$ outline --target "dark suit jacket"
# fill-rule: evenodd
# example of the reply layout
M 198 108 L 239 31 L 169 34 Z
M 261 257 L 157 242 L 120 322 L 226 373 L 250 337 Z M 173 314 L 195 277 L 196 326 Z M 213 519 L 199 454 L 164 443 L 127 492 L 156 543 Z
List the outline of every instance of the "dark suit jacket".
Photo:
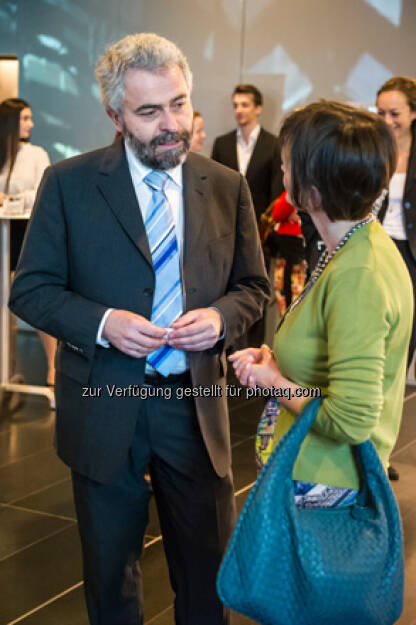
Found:
M 414 260 L 416 261 L 416 121 L 412 122 L 412 141 L 407 169 L 405 186 L 402 204 L 404 210 L 405 226 L 409 247 Z M 378 215 L 379 220 L 383 222 L 388 206 L 388 194 L 385 198 Z
M 282 177 L 280 151 L 277 137 L 262 128 L 260 132 L 247 168 L 246 177 L 253 199 L 257 219 L 273 200 L 275 200 L 284 191 Z M 237 131 L 235 130 L 217 138 L 214 143 L 211 158 L 239 172 L 237 153 Z
M 103 314 L 109 307 L 128 310 L 150 319 L 155 278 L 146 234 L 126 160 L 123 141 L 106 148 L 65 161 L 46 169 L 11 292 L 10 307 L 18 316 L 59 339 L 56 362 L 57 446 L 60 457 L 76 471 L 98 481 L 111 481 L 124 464 L 134 433 L 140 399 L 136 397 L 109 397 L 105 385 L 124 387 L 143 383 L 145 360 L 129 357 L 112 347 L 105 349 L 96 345 L 96 335 Z M 223 398 L 197 397 L 195 401 L 201 432 L 215 470 L 222 477 L 230 467 L 229 423 L 224 389 L 226 368 L 224 350 L 260 316 L 269 293 L 250 195 L 243 177 L 199 155 L 190 153 L 183 167 L 185 224 L 183 274 L 186 310 L 214 305 L 222 312 L 226 328 L 226 338 L 209 351 L 189 353 L 193 386 L 221 384 Z M 83 397 L 83 387 L 102 387 L 101 397 Z

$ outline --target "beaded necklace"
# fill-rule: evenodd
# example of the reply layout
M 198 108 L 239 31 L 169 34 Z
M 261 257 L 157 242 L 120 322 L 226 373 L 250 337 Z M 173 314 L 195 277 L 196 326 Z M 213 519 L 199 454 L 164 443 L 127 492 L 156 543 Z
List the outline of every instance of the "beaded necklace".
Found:
M 312 272 L 310 277 L 302 292 L 299 295 L 292 303 L 281 320 L 278 327 L 280 327 L 286 317 L 296 309 L 297 307 L 303 300 L 309 292 L 334 256 L 345 244 L 355 231 L 376 219 L 374 215 L 370 214 L 368 217 L 354 225 L 344 236 L 337 245 L 331 254 L 325 249 L 320 256 L 316 266 Z

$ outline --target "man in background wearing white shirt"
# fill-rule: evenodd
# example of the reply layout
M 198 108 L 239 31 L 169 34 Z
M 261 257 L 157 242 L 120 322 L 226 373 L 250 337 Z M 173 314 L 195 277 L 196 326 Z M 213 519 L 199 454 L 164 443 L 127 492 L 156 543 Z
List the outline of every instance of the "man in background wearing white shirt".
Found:
M 238 171 L 246 177 L 252 196 L 257 220 L 273 200 L 280 196 L 283 191 L 283 184 L 280 153 L 277 137 L 260 126 L 259 119 L 263 105 L 263 97 L 261 93 L 255 86 L 248 84 L 242 84 L 235 87 L 232 98 L 234 113 L 238 129 L 217 138 L 214 143 L 211 157 L 218 162 Z M 271 344 L 277 320 L 277 306 L 274 299 L 266 309 L 264 317 L 250 328 L 248 336 L 242 337 L 233 345 L 233 349 L 239 349 L 249 346 L 259 346 L 265 342 Z M 273 274 L 274 260 L 266 259 L 269 276 Z
M 237 123 L 237 129 L 217 138 L 214 143 L 211 157 L 218 162 L 238 171 L 246 177 L 253 199 L 257 220 L 270 203 L 278 197 L 283 191 L 283 187 L 280 152 L 277 137 L 260 126 L 259 119 L 263 106 L 263 97 L 261 93 L 254 85 L 244 84 L 235 87 L 232 98 L 235 119 Z

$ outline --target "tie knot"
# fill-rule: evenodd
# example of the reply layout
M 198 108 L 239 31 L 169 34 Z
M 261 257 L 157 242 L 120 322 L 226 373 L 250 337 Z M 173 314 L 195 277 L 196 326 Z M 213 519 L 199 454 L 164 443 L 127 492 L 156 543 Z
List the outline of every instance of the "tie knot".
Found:
M 162 190 L 165 183 L 169 175 L 164 172 L 156 171 L 151 171 L 145 176 L 144 180 L 148 186 L 155 190 L 159 191 Z

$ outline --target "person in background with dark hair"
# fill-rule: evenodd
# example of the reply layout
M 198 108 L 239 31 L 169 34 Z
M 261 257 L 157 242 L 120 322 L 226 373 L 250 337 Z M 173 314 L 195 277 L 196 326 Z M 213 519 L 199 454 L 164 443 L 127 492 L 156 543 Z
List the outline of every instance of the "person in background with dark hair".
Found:
M 232 100 L 237 129 L 215 139 L 212 152 L 212 159 L 238 171 L 246 177 L 252 196 L 257 220 L 270 203 L 283 193 L 280 152 L 277 137 L 260 126 L 259 119 L 263 106 L 263 97 L 261 93 L 254 85 L 237 85 L 233 93 Z
M 27 212 L 32 209 L 39 184 L 45 169 L 51 164 L 47 153 L 42 147 L 33 145 L 29 142 L 31 131 L 34 125 L 30 105 L 24 100 L 17 98 L 9 98 L 0 103 L 0 207 L 7 198 L 23 201 L 23 209 Z M 11 271 L 15 270 L 25 234 L 27 224 L 27 220 L 11 220 L 11 248 L 10 261 Z M 47 384 L 53 387 L 55 375 L 54 359 L 56 348 L 56 340 L 43 332 L 39 331 L 39 336 L 42 342 L 47 359 Z
M 273 210 L 272 214 L 274 221 L 278 224 L 273 234 L 278 256 L 274 272 L 274 285 L 280 313 L 283 314 L 290 305 L 294 296 L 298 295 L 305 285 L 305 251 L 299 217 L 297 210 L 290 202 L 285 191 L 273 204 Z
M 194 109 L 193 114 L 192 139 L 191 138 L 190 151 L 193 152 L 200 152 L 203 147 L 203 143 L 206 137 L 206 134 L 204 128 L 204 121 L 200 112 Z
M 416 293 L 416 121 L 416 81 L 408 77 L 401 76 L 392 78 L 382 85 L 377 94 L 377 105 L 378 113 L 390 127 L 396 140 L 398 155 L 397 165 L 389 185 L 389 191 L 384 200 L 378 215 L 379 219 L 399 250 L 408 268 L 413 285 L 413 294 Z M 414 317 L 408 357 L 408 366 L 412 360 L 416 346 L 416 325 Z
M 232 98 L 235 119 L 237 123 L 237 129 L 215 139 L 212 152 L 212 158 L 218 162 L 238 171 L 246 177 L 252 197 L 257 221 L 272 201 L 279 197 L 283 191 L 280 151 L 277 137 L 260 126 L 259 119 L 263 106 L 263 97 L 261 93 L 254 85 L 246 84 L 240 84 L 235 87 Z M 272 337 L 265 337 L 266 325 L 274 330 L 277 321 L 275 317 L 276 309 L 270 301 L 271 306 L 266 307 L 264 315 L 249 331 L 249 335 L 241 338 L 235 348 L 250 345 L 260 346 L 265 340 L 271 343 Z M 266 257 L 266 266 L 270 275 L 273 271 L 273 263 Z M 271 322 L 266 324 L 266 315 L 271 315 Z
M 416 282 L 416 142 L 416 81 L 411 78 L 402 76 L 392 78 L 383 84 L 377 94 L 377 105 L 378 113 L 385 121 L 391 129 L 396 139 L 398 157 L 396 169 L 390 181 L 388 193 L 385 197 L 378 214 L 379 219 L 399 250 L 408 268 L 413 286 L 413 300 L 416 305 Z M 407 363 L 409 368 L 414 355 L 416 346 L 416 317 L 414 316 Z M 390 479 L 399 480 L 399 473 L 393 465 L 389 465 L 388 471 Z
M 413 308 L 409 294 L 411 282 L 404 263 L 396 247 L 372 213 L 373 204 L 387 186 L 396 166 L 396 151 L 394 138 L 386 124 L 374 114 L 335 102 L 321 101 L 294 112 L 284 122 L 280 133 L 285 186 L 295 206 L 301 207 L 309 213 L 326 246 L 303 292 L 291 305 L 276 334 L 273 353 L 267 346 L 240 351 L 230 356 L 237 376 L 243 385 L 291 390 L 291 398 L 282 393 L 271 439 L 266 449 L 259 449 L 260 461 L 266 462 L 271 451 L 293 424 L 304 406 L 306 389 L 319 387 L 324 397 L 314 423 L 298 455 L 293 474 L 296 501 L 299 506 L 332 507 L 352 503 L 359 487 L 360 480 L 351 446 L 371 438 L 386 469 L 390 454 L 398 435 L 403 405 L 407 356 Z

